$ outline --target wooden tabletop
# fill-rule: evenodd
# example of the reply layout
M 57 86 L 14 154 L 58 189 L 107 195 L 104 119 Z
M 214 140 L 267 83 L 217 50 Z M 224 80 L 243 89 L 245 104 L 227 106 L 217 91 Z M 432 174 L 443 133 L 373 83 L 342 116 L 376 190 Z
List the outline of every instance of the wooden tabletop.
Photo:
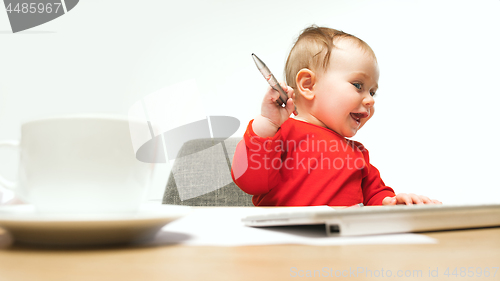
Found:
M 413 244 L 321 246 L 287 245 L 226 247 L 210 247 L 171 245 L 148 247 L 141 246 L 83 249 L 51 249 L 35 248 L 16 245 L 5 247 L 0 252 L 0 281 L 31 280 L 80 280 L 84 281 L 97 280 L 258 280 L 290 280 L 318 278 L 366 280 L 500 280 L 500 228 L 489 228 L 457 231 L 433 232 L 423 234 L 439 240 L 437 244 Z

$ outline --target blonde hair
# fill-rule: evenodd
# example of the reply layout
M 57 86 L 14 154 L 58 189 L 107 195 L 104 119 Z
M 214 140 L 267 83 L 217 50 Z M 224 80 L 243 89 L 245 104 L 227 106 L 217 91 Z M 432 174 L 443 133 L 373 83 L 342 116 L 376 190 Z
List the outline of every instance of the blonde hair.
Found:
M 324 27 L 320 27 L 313 25 L 302 31 L 291 50 L 285 65 L 285 77 L 287 85 L 293 88 L 297 94 L 298 93 L 296 85 L 296 74 L 302 69 L 306 68 L 315 71 L 326 71 L 329 67 L 332 51 L 335 47 L 334 43 L 342 39 L 348 39 L 362 49 L 372 55 L 376 61 L 376 58 L 374 53 L 367 43 L 355 36 L 339 30 Z

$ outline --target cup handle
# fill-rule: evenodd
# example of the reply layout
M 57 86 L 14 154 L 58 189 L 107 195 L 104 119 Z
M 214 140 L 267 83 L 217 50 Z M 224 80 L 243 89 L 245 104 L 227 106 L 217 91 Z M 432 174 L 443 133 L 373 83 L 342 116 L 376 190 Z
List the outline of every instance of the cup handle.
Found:
M 6 179 L 2 176 L 0 174 L 0 185 L 1 185 L 9 189 L 14 190 L 16 186 L 16 182 L 11 181 Z M 9 147 L 19 148 L 19 141 L 15 141 L 11 140 L 12 141 L 0 141 L 0 147 L 4 146 Z

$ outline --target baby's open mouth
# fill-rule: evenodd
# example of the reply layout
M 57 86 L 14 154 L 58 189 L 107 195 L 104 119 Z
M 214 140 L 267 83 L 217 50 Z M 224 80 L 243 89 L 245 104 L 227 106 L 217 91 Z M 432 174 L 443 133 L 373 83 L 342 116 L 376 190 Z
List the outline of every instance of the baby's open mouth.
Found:
M 369 113 L 367 112 L 361 112 L 359 113 L 350 113 L 351 117 L 355 120 L 358 125 L 360 124 L 362 118 L 365 118 L 369 116 Z

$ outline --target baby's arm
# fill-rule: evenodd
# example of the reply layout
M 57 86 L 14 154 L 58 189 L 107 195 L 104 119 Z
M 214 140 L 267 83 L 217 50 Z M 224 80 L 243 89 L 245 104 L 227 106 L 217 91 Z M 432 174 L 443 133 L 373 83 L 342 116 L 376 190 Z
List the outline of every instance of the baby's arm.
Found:
M 294 101 L 293 103 L 294 94 L 293 89 L 289 87 L 282 83 L 280 83 L 281 87 L 287 94 L 289 98 L 286 103 L 285 107 L 278 106 L 276 102 L 279 97 L 279 93 L 270 87 L 268 89 L 263 100 L 261 108 L 261 114 L 254 119 L 252 126 L 253 130 L 258 136 L 266 138 L 267 137 L 271 137 L 275 135 L 279 128 L 290 116 L 294 111 Z
M 279 127 L 286 121 L 294 110 L 293 97 L 293 90 L 281 84 L 282 88 L 286 91 L 288 96 L 293 98 L 287 99 L 287 104 L 284 108 L 277 105 L 278 93 L 270 87 L 266 93 L 262 104 L 261 115 L 257 116 L 248 126 L 242 141 L 237 145 L 233 159 L 231 173 L 234 182 L 245 192 L 249 194 L 256 195 L 267 193 L 280 181 L 280 176 L 279 169 L 273 168 L 272 162 L 276 160 L 281 161 L 281 135 L 278 131 Z
M 404 193 L 395 194 L 392 188 L 386 186 L 382 180 L 379 171 L 373 165 L 369 164 L 368 174 L 363 181 L 363 194 L 365 198 L 365 205 L 380 204 L 380 200 L 382 199 L 382 205 L 389 205 L 404 204 L 408 205 L 417 204 L 443 204 L 439 201 L 434 199 L 429 199 L 428 197 L 411 193 L 408 194 Z M 355 142 L 358 148 L 364 153 L 365 161 L 369 163 L 369 154 L 362 144 Z M 391 193 L 396 196 L 386 196 Z
M 426 196 L 413 194 L 414 193 L 405 194 L 407 193 L 400 193 L 393 197 L 385 197 L 382 202 L 383 205 L 389 205 L 404 204 L 408 205 L 417 204 L 441 204 L 443 203 L 439 201 L 434 199 L 431 199 Z

